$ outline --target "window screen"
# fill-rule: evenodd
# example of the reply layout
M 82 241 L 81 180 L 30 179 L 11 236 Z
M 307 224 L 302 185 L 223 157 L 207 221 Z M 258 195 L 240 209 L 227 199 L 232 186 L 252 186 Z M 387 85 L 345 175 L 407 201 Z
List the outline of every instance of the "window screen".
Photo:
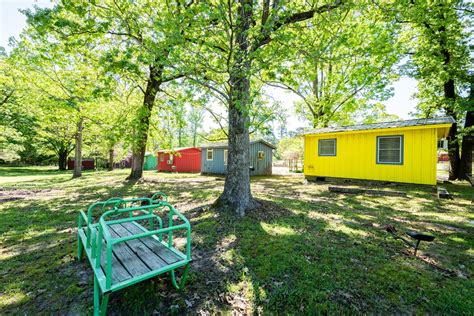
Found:
M 160 161 L 163 162 L 165 157 L 165 154 L 160 154 Z
M 377 164 L 403 164 L 403 136 L 385 136 L 383 137 L 377 137 Z
M 442 139 L 438 141 L 438 149 L 447 149 L 447 141 L 444 139 Z
M 258 151 L 258 158 L 259 160 L 263 160 L 265 157 L 265 152 L 263 151 Z
M 336 139 L 320 139 L 318 143 L 318 152 L 319 156 L 336 156 Z
M 206 151 L 207 156 L 207 160 L 213 160 L 213 150 L 211 149 L 207 149 L 207 153 Z

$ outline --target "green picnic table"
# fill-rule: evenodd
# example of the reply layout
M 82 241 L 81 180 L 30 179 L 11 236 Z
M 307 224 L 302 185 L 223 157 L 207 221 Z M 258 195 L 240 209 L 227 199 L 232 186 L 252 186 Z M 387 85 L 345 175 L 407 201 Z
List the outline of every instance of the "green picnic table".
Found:
M 108 300 L 111 293 L 164 273 L 170 272 L 172 283 L 177 289 L 183 289 L 191 259 L 191 231 L 189 221 L 167 202 L 166 194 L 159 192 L 150 197 L 126 199 L 113 198 L 106 201 L 93 203 L 88 209 L 87 214 L 81 211 L 78 222 L 78 258 L 81 259 L 85 253 L 88 258 L 94 273 L 94 315 L 106 315 Z M 173 231 L 184 230 L 186 234 L 186 249 L 184 253 L 173 247 Z M 176 279 L 175 270 L 181 267 L 185 268 L 179 284 Z M 157 213 L 165 215 L 168 211 L 168 225 L 164 227 L 162 218 Z

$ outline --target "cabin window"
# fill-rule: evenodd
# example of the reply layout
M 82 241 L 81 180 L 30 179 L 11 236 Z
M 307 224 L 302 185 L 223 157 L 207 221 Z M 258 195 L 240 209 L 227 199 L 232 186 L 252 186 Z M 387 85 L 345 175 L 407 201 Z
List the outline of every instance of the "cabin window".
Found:
M 160 154 L 160 162 L 164 162 L 165 156 L 165 154 Z
M 206 157 L 208 161 L 212 161 L 213 159 L 213 149 L 207 149 L 206 153 L 207 157 Z
M 258 151 L 258 155 L 257 156 L 258 160 L 263 160 L 265 157 L 265 152 L 263 151 Z
M 170 165 L 172 165 L 173 164 L 174 156 L 170 154 L 169 156 L 169 160 L 166 162 Z
M 403 164 L 403 136 L 381 136 L 377 138 L 377 164 Z
M 224 150 L 224 165 L 227 165 L 228 161 L 228 150 Z
M 336 156 L 336 139 L 320 139 L 318 142 L 318 155 L 321 156 Z
M 448 149 L 447 142 L 447 140 L 443 139 L 439 140 L 438 139 L 438 144 L 437 148 L 440 149 L 444 150 Z

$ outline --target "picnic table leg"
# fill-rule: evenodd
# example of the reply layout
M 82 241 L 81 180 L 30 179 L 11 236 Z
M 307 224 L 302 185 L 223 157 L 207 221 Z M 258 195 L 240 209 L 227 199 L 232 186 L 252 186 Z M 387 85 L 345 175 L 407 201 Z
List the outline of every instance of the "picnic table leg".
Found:
M 179 290 L 181 290 L 185 287 L 184 286 L 186 280 L 189 267 L 189 263 L 185 265 L 184 271 L 179 284 L 177 283 L 175 273 L 175 269 L 171 270 L 171 277 L 172 283 L 175 288 Z
M 100 289 L 98 281 L 96 276 L 94 276 L 94 316 L 99 316 L 99 315 L 103 316 L 106 315 L 108 304 L 110 292 L 102 295 L 102 302 L 100 302 Z

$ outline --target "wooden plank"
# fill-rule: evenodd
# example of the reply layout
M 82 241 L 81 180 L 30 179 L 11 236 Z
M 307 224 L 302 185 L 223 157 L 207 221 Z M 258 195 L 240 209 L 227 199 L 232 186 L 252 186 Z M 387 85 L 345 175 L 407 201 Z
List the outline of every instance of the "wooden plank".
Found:
M 172 264 L 181 260 L 181 258 L 159 242 L 151 237 L 145 237 L 140 240 L 152 251 L 161 258 L 168 264 Z M 133 234 L 143 233 L 145 231 L 140 228 L 134 224 L 129 222 L 127 223 L 123 223 L 124 227 Z
M 127 271 L 114 254 L 112 254 L 112 284 L 115 284 L 129 279 L 133 276 Z M 102 249 L 101 254 L 102 252 L 101 263 L 101 267 L 105 275 L 106 273 L 106 266 L 107 262 L 106 251 L 106 245 L 104 240 L 102 243 Z
M 143 262 L 131 248 L 124 242 L 113 245 L 113 253 L 122 264 L 127 271 L 134 277 L 139 276 L 146 273 L 151 271 Z M 120 236 L 113 230 L 109 229 L 110 234 L 114 238 L 119 238 Z
M 161 268 L 167 265 L 165 261 L 153 252 L 139 239 L 136 239 L 125 242 L 130 249 L 145 263 L 149 269 L 154 270 Z M 117 224 L 109 226 L 118 236 L 123 237 L 129 236 L 133 234 L 120 224 Z
M 405 197 L 407 196 L 406 192 L 394 191 L 377 190 L 369 189 L 349 188 L 343 187 L 339 187 L 331 186 L 327 189 L 331 192 L 338 193 L 359 194 L 366 194 L 382 196 L 398 196 Z

